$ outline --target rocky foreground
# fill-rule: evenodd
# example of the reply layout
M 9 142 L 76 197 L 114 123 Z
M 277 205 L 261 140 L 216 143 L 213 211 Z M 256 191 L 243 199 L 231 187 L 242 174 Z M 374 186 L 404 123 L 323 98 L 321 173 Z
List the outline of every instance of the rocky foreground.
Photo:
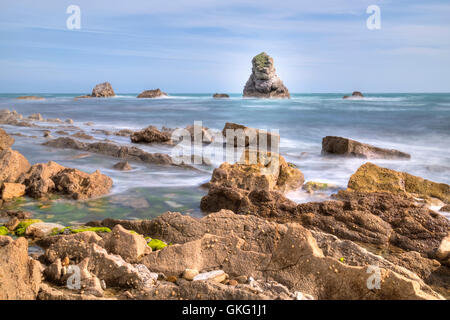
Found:
M 444 208 L 450 204 L 450 190 L 448 185 L 430 181 L 405 173 L 379 167 L 369 162 L 360 167 L 349 179 L 347 190 L 337 191 L 332 200 L 297 204 L 286 197 L 287 192 L 306 186 L 312 191 L 328 187 L 311 182 L 304 184 L 304 176 L 299 169 L 277 154 L 264 154 L 255 165 L 248 161 L 253 151 L 246 149 L 239 164 L 224 163 L 214 171 L 200 206 L 207 215 L 200 220 L 174 212 L 168 212 L 152 220 L 113 220 L 93 221 L 84 226 L 64 226 L 34 219 L 28 212 L 0 210 L 1 217 L 6 221 L 0 228 L 0 299 L 263 299 L 448 299 L 450 295 L 450 223 L 445 217 L 429 209 L 428 205 L 438 203 Z M 2 202 L 24 195 L 37 198 L 54 195 L 78 199 L 94 197 L 107 193 L 113 181 L 97 171 L 90 174 L 52 162 L 30 165 L 25 157 L 12 149 L 14 139 L 0 129 L 0 179 Z M 81 142 L 71 138 L 59 138 L 46 143 L 52 147 L 66 147 L 133 160 L 154 159 L 134 149 L 123 149 L 108 144 Z M 139 131 L 126 133 L 136 143 L 168 143 L 167 135 L 152 126 Z M 30 244 L 43 248 L 43 253 L 27 253 Z M 17 115 L 8 114 L 10 121 L 17 121 Z M 362 151 L 374 152 L 367 145 L 363 145 Z M 224 129 L 240 125 L 226 124 Z

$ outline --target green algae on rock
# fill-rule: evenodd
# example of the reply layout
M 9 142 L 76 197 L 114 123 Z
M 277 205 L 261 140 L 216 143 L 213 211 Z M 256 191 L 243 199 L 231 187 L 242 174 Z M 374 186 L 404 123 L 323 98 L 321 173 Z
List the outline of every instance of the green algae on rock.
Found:
M 9 234 L 9 230 L 4 226 L 0 226 L 0 236 L 4 236 Z
M 167 245 L 167 244 L 160 240 L 156 239 L 151 239 L 148 243 L 148 245 L 153 251 L 160 250 L 166 247 Z M 146 240 L 149 240 L 151 238 L 146 238 Z
M 104 232 L 108 233 L 111 232 L 111 229 L 106 227 L 81 227 L 77 228 L 73 227 L 65 227 L 65 228 L 53 230 L 52 235 L 63 234 L 67 233 L 74 234 L 88 231 L 95 232 Z
M 22 221 L 21 221 L 17 227 L 15 228 L 14 232 L 16 236 L 24 236 L 27 228 L 31 225 L 35 223 L 38 223 L 43 222 L 42 220 L 38 219 L 26 219 Z

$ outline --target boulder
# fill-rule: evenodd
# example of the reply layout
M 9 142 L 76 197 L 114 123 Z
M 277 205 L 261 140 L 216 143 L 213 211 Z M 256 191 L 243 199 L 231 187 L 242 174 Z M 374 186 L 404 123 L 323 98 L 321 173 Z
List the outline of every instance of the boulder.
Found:
M 150 90 L 146 90 L 141 93 L 136 97 L 138 98 L 157 98 L 166 97 L 168 96 L 167 93 L 166 93 L 162 91 L 158 88 L 159 89 Z
M 131 232 L 125 229 L 121 225 L 117 225 L 111 230 L 113 231 L 106 236 L 104 246 L 108 252 L 119 255 L 126 261 L 131 263 L 135 263 L 139 261 L 142 257 L 152 251 L 143 236 L 136 233 Z
M 132 170 L 132 168 L 127 161 L 121 161 L 123 162 L 119 162 L 115 164 L 114 164 L 113 168 L 117 170 L 123 171 L 127 171 Z
M 34 164 L 26 174 L 22 174 L 19 181 L 27 186 L 26 192 L 30 197 L 39 198 L 54 193 L 64 195 L 77 200 L 100 196 L 108 193 L 112 185 L 112 180 L 108 177 L 100 173 L 98 170 L 91 174 L 86 173 L 76 169 L 66 168 L 52 161 L 45 164 Z
M 14 241 L 2 241 L 2 245 L 0 245 L 0 300 L 35 300 L 38 293 L 41 281 L 40 263 L 28 256 L 28 241 L 24 238 L 19 238 Z
M 156 127 L 152 126 L 150 126 L 142 130 L 134 132 L 131 136 L 131 141 L 134 143 L 170 143 L 171 139 L 171 135 L 168 133 L 159 131 Z
M 259 129 L 252 128 L 242 125 L 234 123 L 227 122 L 222 130 L 222 134 L 224 137 L 227 144 L 229 139 L 231 143 L 234 143 L 234 147 L 246 147 L 259 148 L 261 152 L 263 148 L 268 148 L 265 150 L 269 151 L 272 147 L 278 150 L 279 145 L 280 141 L 280 137 L 278 134 Z
M 1 199 L 5 201 L 11 200 L 15 198 L 23 196 L 25 193 L 25 185 L 17 183 L 10 183 L 4 182 L 1 188 Z
M 408 154 L 397 150 L 391 149 L 386 149 L 373 146 L 366 144 L 353 140 L 346 138 L 332 136 L 328 136 L 322 139 L 322 154 L 332 154 L 346 156 L 358 157 L 370 159 L 377 158 L 385 159 L 400 158 L 404 158 L 409 159 L 411 156 Z
M 407 173 L 380 167 L 372 163 L 368 162 L 360 167 L 350 178 L 348 185 L 348 189 L 361 192 L 387 192 L 395 194 L 405 194 L 426 199 L 432 197 L 437 198 L 447 204 L 450 203 L 450 186 L 446 184 L 433 182 Z
M 358 91 L 354 91 L 351 96 L 344 96 L 343 99 L 351 99 L 349 100 L 354 99 L 352 100 L 356 99 L 360 99 L 364 98 L 363 94 L 362 93 Z
M 252 73 L 245 86 L 243 92 L 243 97 L 270 98 L 291 98 L 288 90 L 284 85 L 280 78 L 276 75 L 276 71 L 274 65 L 273 58 L 264 52 L 263 52 L 252 59 Z
M 56 223 L 41 222 L 37 222 L 32 224 L 26 228 L 25 235 L 32 238 L 42 238 L 47 236 L 51 234 L 56 229 L 58 230 L 64 228 L 64 226 Z
M 231 97 L 227 94 L 221 93 L 215 93 L 214 95 L 213 93 L 213 98 L 218 99 L 224 98 L 228 98 Z
M 92 91 L 91 97 L 111 97 L 115 96 L 114 90 L 109 82 L 103 82 L 105 83 L 97 84 Z
M 10 137 L 1 127 L 0 129 L 0 151 L 2 151 L 10 148 L 14 143 L 14 138 Z
M 26 173 L 30 169 L 30 165 L 27 159 L 21 154 L 17 151 L 10 149 L 7 149 L 0 151 L 0 182 L 9 182 L 13 183 L 16 182 L 20 175 Z
M 239 162 L 235 164 L 224 163 L 214 170 L 211 179 L 210 184 L 215 184 L 233 188 L 243 189 L 248 191 L 257 190 L 269 190 L 267 191 L 277 190 L 284 192 L 297 189 L 304 183 L 304 177 L 301 171 L 294 166 L 286 162 L 284 158 L 277 154 L 263 153 L 245 150 Z

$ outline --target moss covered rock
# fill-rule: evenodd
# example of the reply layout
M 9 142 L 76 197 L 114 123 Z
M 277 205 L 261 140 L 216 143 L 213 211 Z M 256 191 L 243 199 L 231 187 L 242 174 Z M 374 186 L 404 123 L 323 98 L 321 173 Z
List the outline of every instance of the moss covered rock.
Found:
M 348 187 L 350 190 L 363 192 L 389 192 L 395 194 L 407 194 L 426 199 L 430 197 L 438 198 L 446 204 L 450 203 L 450 186 L 446 184 L 433 182 L 407 173 L 380 167 L 372 163 L 367 162 L 358 169 L 350 178 L 348 183 Z

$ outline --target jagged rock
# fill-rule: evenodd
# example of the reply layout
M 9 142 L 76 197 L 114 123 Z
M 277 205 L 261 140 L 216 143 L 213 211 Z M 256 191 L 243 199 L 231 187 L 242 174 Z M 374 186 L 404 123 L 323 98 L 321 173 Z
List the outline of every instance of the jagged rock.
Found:
M 0 300 L 15 300 L 19 299 L 26 300 L 30 300 L 35 299 L 38 293 L 41 282 L 41 274 L 39 262 L 28 257 L 28 243 L 26 239 L 22 237 L 14 241 L 1 241 L 3 245 L 0 245 Z
M 233 144 L 234 142 L 234 147 L 246 147 L 257 148 L 261 151 L 271 151 L 271 147 L 278 151 L 280 140 L 280 136 L 277 134 L 263 130 L 252 128 L 247 127 L 243 125 L 232 123 L 227 122 L 222 130 L 222 134 L 226 140 L 224 142 Z M 265 150 L 262 148 L 266 148 Z
M 169 133 L 159 131 L 156 127 L 152 126 L 150 126 L 142 130 L 134 132 L 131 136 L 131 141 L 134 143 L 170 143 L 171 139 L 171 137 Z
M 113 168 L 117 170 L 123 171 L 127 171 L 132 170 L 132 168 L 127 161 L 122 161 L 124 162 L 119 162 L 114 165 Z
M 213 93 L 213 98 L 218 99 L 223 98 L 227 98 L 231 97 L 227 94 L 221 93 L 215 93 L 214 95 Z
M 62 137 L 46 142 L 43 145 L 56 148 L 65 148 L 79 150 L 101 154 L 132 161 L 140 161 L 148 163 L 163 165 L 176 165 L 172 160 L 172 159 L 169 155 L 160 153 L 149 153 L 135 147 L 122 146 L 112 143 L 103 142 L 89 143 L 81 142 L 68 137 Z
M 112 230 L 112 232 L 108 234 L 105 240 L 104 246 L 109 253 L 120 255 L 126 262 L 134 263 L 138 261 L 145 255 L 151 252 L 151 248 L 147 245 L 147 241 L 143 237 L 143 236 L 129 231 L 125 229 L 120 225 L 116 225 Z
M 15 198 L 23 196 L 25 193 L 25 185 L 17 183 L 9 183 L 5 182 L 2 184 L 1 191 L 1 199 L 5 201 L 11 200 Z
M 10 231 L 14 231 L 19 224 L 20 222 L 19 218 L 13 217 L 6 223 L 3 225 Z
M 354 99 L 352 100 L 356 99 L 360 99 L 364 98 L 364 96 L 361 92 L 357 91 L 354 91 L 351 96 L 344 96 L 343 99 L 350 99 L 348 100 Z
M 45 100 L 45 98 L 37 96 L 19 96 L 21 97 L 17 97 L 16 99 L 23 100 Z
M 422 198 L 428 198 L 432 197 L 437 198 L 446 203 L 450 203 L 450 186 L 446 184 L 433 182 L 407 173 L 380 167 L 372 163 L 368 162 L 360 167 L 350 178 L 348 185 L 349 189 L 361 192 L 387 192 L 395 194 L 402 194 L 411 195 Z
M 14 143 L 14 138 L 10 137 L 1 127 L 0 129 L 0 151 L 2 151 L 10 148 Z
M 108 193 L 112 185 L 112 180 L 108 177 L 100 173 L 98 170 L 91 174 L 86 173 L 76 169 L 66 168 L 52 161 L 45 164 L 37 164 L 32 166 L 30 170 L 26 174 L 22 174 L 18 180 L 27 186 L 26 193 L 32 197 L 39 198 L 49 194 L 55 193 L 68 196 L 74 199 L 85 199 L 106 194 Z
M 322 139 L 322 154 L 334 154 L 338 155 L 358 157 L 370 159 L 379 158 L 385 159 L 400 158 L 405 158 L 409 159 L 411 156 L 408 154 L 397 150 L 380 148 L 366 144 L 353 140 L 345 138 L 332 136 L 328 136 Z
M 301 171 L 285 161 L 283 157 L 277 154 L 254 152 L 246 149 L 238 163 L 234 164 L 224 163 L 214 170 L 211 179 L 210 184 L 222 185 L 231 188 L 237 188 L 249 191 L 256 190 L 265 190 L 269 191 L 276 190 L 283 192 L 299 188 L 304 183 L 304 177 Z
M 17 151 L 10 149 L 6 149 L 0 152 L 0 182 L 9 182 L 13 183 L 16 182 L 20 175 L 26 172 L 30 169 L 30 165 L 27 159 L 21 154 Z
M 7 109 L 3 109 L 1 110 L 0 111 L 0 123 L 3 124 L 8 124 L 15 125 L 20 122 L 20 120 L 24 117 L 15 111 L 11 111 Z
M 105 83 L 97 84 L 95 87 L 92 92 L 91 97 L 110 97 L 115 96 L 114 90 L 109 82 L 103 82 Z
M 175 213 L 168 213 L 153 221 L 150 231 L 151 236 L 163 235 L 162 240 L 179 239 L 183 241 L 145 256 L 142 261 L 150 270 L 167 274 L 181 274 L 186 268 L 194 268 L 200 270 L 213 270 L 218 266 L 231 276 L 247 275 L 256 278 L 276 281 L 291 290 L 299 291 L 322 299 L 443 299 L 418 278 L 410 279 L 391 270 L 380 266 L 379 272 L 381 285 L 379 290 L 370 290 L 367 285 L 371 274 L 367 272 L 367 266 L 349 266 L 323 254 L 310 232 L 297 223 L 279 224 L 251 216 L 236 215 L 231 212 L 222 212 L 211 214 L 202 219 L 195 219 Z
M 141 93 L 136 97 L 138 98 L 155 98 L 166 97 L 168 96 L 167 93 L 166 93 L 162 91 L 158 88 L 159 89 L 150 90 L 146 90 Z
M 252 73 L 245 86 L 243 92 L 243 97 L 272 98 L 291 98 L 288 90 L 284 85 L 280 78 L 276 75 L 276 71 L 274 65 L 273 58 L 268 55 L 264 52 L 263 52 L 252 59 Z

